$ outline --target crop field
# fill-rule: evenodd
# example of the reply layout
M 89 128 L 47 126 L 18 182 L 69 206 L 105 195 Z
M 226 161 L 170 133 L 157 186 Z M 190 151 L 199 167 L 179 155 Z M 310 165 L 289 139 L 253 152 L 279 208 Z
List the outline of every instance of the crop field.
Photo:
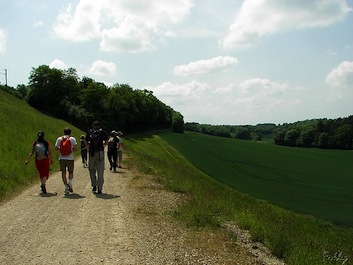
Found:
M 274 204 L 293 211 L 329 221 L 339 225 L 353 227 L 353 151 L 294 148 L 279 146 L 266 142 L 259 142 L 217 137 L 199 134 L 177 134 L 165 133 L 160 136 L 177 150 L 195 166 L 213 178 L 231 187 L 255 197 L 268 201 Z

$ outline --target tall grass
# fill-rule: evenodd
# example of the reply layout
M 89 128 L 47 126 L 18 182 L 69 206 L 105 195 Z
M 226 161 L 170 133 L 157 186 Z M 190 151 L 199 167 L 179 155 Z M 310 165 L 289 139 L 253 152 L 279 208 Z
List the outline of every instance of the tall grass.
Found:
M 23 188 L 39 180 L 37 172 L 34 165 L 34 160 L 33 156 L 27 167 L 23 164 L 31 149 L 31 143 L 37 139 L 37 132 L 42 129 L 45 133 L 45 139 L 51 143 L 51 148 L 53 155 L 54 164 L 50 172 L 58 172 L 58 154 L 53 147 L 57 138 L 63 134 L 64 127 L 69 126 L 72 131 L 72 137 L 73 135 L 77 140 L 82 133 L 82 131 L 64 121 L 47 116 L 37 111 L 24 102 L 5 92 L 0 90 L 0 157 L 0 201 L 19 191 Z
M 158 176 L 160 181 L 172 191 L 185 193 L 189 199 L 174 212 L 175 216 L 189 225 L 199 227 L 209 226 L 217 228 L 225 221 L 235 221 L 241 228 L 250 230 L 253 240 L 261 242 L 268 246 L 277 257 L 282 258 L 289 264 L 353 264 L 353 230 L 349 228 L 338 227 L 330 223 L 307 216 L 297 214 L 240 192 L 211 178 L 196 168 L 178 152 L 162 139 L 163 134 L 147 135 L 125 139 L 129 152 L 139 164 L 141 170 Z

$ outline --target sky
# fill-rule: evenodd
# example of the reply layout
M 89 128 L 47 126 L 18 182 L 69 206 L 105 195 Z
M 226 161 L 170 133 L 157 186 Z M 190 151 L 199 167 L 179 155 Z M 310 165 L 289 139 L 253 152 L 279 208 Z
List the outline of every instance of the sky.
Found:
M 216 125 L 254 125 L 262 123 L 282 124 L 311 119 L 334 119 L 353 115 L 353 0 L 153 0 L 59 0 L 0 0 L 0 83 L 6 84 L 15 87 L 19 84 L 27 84 L 31 70 L 45 64 L 58 69 L 75 68 L 80 78 L 86 76 L 110 86 L 117 84 L 129 84 L 133 89 L 150 89 L 157 98 L 183 115 L 184 121 Z

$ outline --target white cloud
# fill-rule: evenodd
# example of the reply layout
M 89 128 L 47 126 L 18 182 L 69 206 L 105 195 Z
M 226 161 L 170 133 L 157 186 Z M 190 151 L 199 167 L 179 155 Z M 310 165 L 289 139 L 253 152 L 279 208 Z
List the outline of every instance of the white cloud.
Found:
M 4 53 L 6 49 L 6 44 L 7 36 L 6 31 L 0 28 L 0 53 Z
M 165 82 L 155 87 L 144 87 L 147 89 L 153 91 L 154 95 L 167 104 L 173 103 L 177 106 L 181 106 L 190 104 L 194 107 L 195 102 L 201 102 L 207 94 L 206 91 L 211 87 L 205 83 L 201 83 L 194 80 L 190 82 L 183 84 L 174 84 L 170 82 Z
M 188 15 L 192 6 L 192 0 L 176 0 L 162 1 L 158 0 L 142 1 L 136 0 L 124 1 L 104 0 L 106 1 L 86 0 L 80 0 L 76 7 L 69 5 L 58 16 L 54 28 L 57 35 L 62 38 L 75 41 L 86 41 L 95 38 L 100 38 L 100 49 L 104 51 L 125 51 L 136 52 L 153 49 L 155 44 L 162 36 L 166 37 L 171 35 L 168 26 L 179 22 Z
M 301 100 L 292 94 L 293 90 L 287 84 L 283 83 L 273 82 L 267 79 L 255 78 L 241 82 L 239 85 L 231 84 L 216 88 L 209 84 L 195 81 L 183 84 L 174 84 L 169 81 L 155 87 L 145 87 L 150 90 L 161 100 L 183 114 L 186 121 L 203 122 L 217 124 L 246 124 L 250 121 L 272 121 L 274 113 L 285 116 L 294 108 L 302 104 Z
M 63 70 L 67 68 L 66 64 L 62 61 L 58 59 L 54 59 L 49 65 L 50 68 L 54 68 Z
M 44 22 L 43 21 L 35 20 L 32 22 L 32 27 L 33 27 L 35 28 L 40 27 L 44 25 Z
M 75 41 L 86 41 L 100 36 L 100 14 L 101 8 L 99 3 L 102 1 L 88 0 L 83 1 L 81 0 L 78 4 L 75 9 L 75 11 L 70 3 L 64 10 L 63 9 L 57 17 L 56 22 L 54 26 L 54 30 L 57 35 L 61 38 L 70 40 Z
M 344 61 L 341 63 L 326 76 L 326 80 L 325 81 L 329 84 L 333 86 L 348 86 L 353 87 L 353 61 L 349 62 L 350 61 Z
M 257 43 L 263 36 L 293 29 L 313 27 L 327 26 L 336 22 L 343 20 L 352 10 L 344 0 L 312 0 L 308 1 L 276 0 L 245 0 L 229 29 L 229 33 L 221 40 L 221 45 L 225 48 L 234 48 L 245 47 Z
M 116 66 L 113 62 L 107 62 L 100 60 L 94 61 L 89 71 L 89 73 L 98 76 L 112 76 L 116 75 L 117 71 Z
M 190 64 L 176 66 L 173 71 L 175 75 L 179 75 L 186 76 L 197 74 L 204 74 L 224 69 L 229 68 L 235 65 L 239 62 L 237 58 L 232 57 L 228 56 L 220 56 L 211 59 L 205 60 L 201 60 L 189 63 Z
M 214 91 L 214 92 L 218 94 L 227 94 L 232 92 L 233 90 L 234 92 L 235 86 L 234 84 L 228 84 L 230 85 L 219 87 Z
M 249 79 L 242 82 L 239 86 L 239 91 L 243 94 L 252 94 L 258 97 L 271 96 L 276 95 L 280 95 L 284 92 L 290 88 L 287 84 L 282 84 L 275 82 L 271 82 L 270 80 L 266 79 L 256 78 L 252 78 L 254 79 Z
M 142 21 L 140 19 L 134 20 L 134 18 L 125 18 L 121 26 L 110 29 L 104 29 L 102 32 L 102 39 L 100 43 L 100 49 L 104 51 L 122 51 L 139 52 L 147 50 L 151 50 L 155 47 L 153 46 L 151 37 L 154 33 L 152 28 L 150 28 Z

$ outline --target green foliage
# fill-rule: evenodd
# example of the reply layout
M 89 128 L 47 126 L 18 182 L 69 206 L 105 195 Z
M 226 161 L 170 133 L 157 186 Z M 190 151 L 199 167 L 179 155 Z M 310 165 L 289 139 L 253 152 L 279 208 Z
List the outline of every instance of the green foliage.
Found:
M 172 131 L 178 133 L 184 133 L 184 123 L 183 116 L 178 112 L 174 112 L 172 118 Z
M 0 89 L 0 121 L 1 125 L 0 138 L 0 198 L 1 200 L 35 181 L 39 183 L 38 174 L 34 164 L 34 159 L 32 158 L 29 164 L 25 166 L 24 162 L 27 158 L 31 150 L 31 145 L 37 138 L 37 132 L 42 129 L 45 133 L 45 139 L 51 143 L 51 148 L 53 155 L 54 166 L 51 168 L 51 172 L 58 171 L 59 167 L 58 162 L 58 154 L 53 148 L 57 137 L 63 134 L 64 127 L 69 126 L 72 130 L 72 135 L 78 139 L 83 132 L 73 126 L 62 120 L 55 119 L 44 115 L 31 107 L 24 101 L 20 100 L 5 92 Z
M 258 141 L 262 140 L 264 135 L 268 135 L 273 133 L 276 127 L 276 124 L 259 124 L 255 126 L 246 125 L 242 126 L 238 125 L 214 125 L 194 123 L 185 123 L 185 131 L 190 131 L 202 133 L 210 135 L 223 137 L 240 139 L 247 140 L 254 140 Z
M 353 147 L 353 115 L 346 118 L 332 119 L 309 120 L 298 122 L 291 124 L 285 124 L 278 126 L 275 131 L 274 140 L 276 144 L 289 146 L 306 147 L 316 147 L 326 149 L 336 149 L 351 150 Z
M 44 65 L 32 69 L 29 79 L 29 83 L 26 95 L 29 104 L 39 110 L 58 118 L 61 118 L 85 130 L 88 128 L 93 120 L 100 120 L 103 127 L 109 130 L 123 130 L 126 132 L 133 132 L 159 128 L 170 128 L 172 124 L 172 116 L 173 110 L 155 97 L 151 91 L 143 90 L 134 90 L 127 84 L 116 84 L 109 88 L 105 84 L 97 82 L 90 78 L 84 77 L 80 81 L 75 69 L 61 70 Z
M 254 241 L 259 241 L 267 245 L 274 254 L 285 260 L 287 264 L 353 264 L 353 229 L 341 227 L 308 216 L 300 215 L 273 205 L 263 200 L 256 199 L 218 182 L 190 164 L 190 161 L 199 168 L 203 169 L 206 164 L 210 164 L 220 176 L 228 171 L 219 165 L 225 165 L 224 157 L 214 157 L 208 158 L 206 153 L 191 153 L 186 160 L 185 155 L 194 149 L 203 149 L 209 151 L 206 146 L 216 139 L 216 146 L 226 152 L 232 152 L 223 148 L 229 145 L 230 141 L 224 138 L 207 137 L 200 135 L 177 134 L 161 133 L 157 135 L 151 135 L 147 134 L 125 139 L 129 147 L 128 151 L 140 165 L 140 169 L 158 176 L 160 181 L 167 187 L 177 192 L 182 192 L 187 199 L 173 212 L 174 216 L 192 226 L 200 227 L 207 226 L 218 227 L 223 221 L 235 221 L 241 228 L 249 230 Z M 267 167 L 262 166 L 261 155 L 251 158 L 246 155 L 243 159 L 248 165 L 247 171 L 257 171 L 258 167 L 271 169 L 272 173 L 276 173 L 276 167 L 271 160 L 266 160 Z M 232 159 L 238 159 L 238 155 L 245 151 L 243 147 L 250 147 L 247 141 L 230 140 L 237 143 L 240 152 L 234 155 Z M 259 151 L 263 155 L 261 148 L 268 145 L 263 143 L 257 144 L 253 142 L 252 149 L 253 155 Z M 282 152 L 282 157 L 290 154 L 283 147 L 272 145 Z M 233 178 L 240 178 L 241 174 L 237 169 L 233 167 Z M 202 165 L 194 162 L 203 161 Z M 251 186 L 252 189 L 257 190 L 256 186 Z M 299 153 L 295 153 L 294 157 L 298 157 Z M 183 155 L 176 150 L 182 150 Z M 236 147 L 232 145 L 230 149 Z

